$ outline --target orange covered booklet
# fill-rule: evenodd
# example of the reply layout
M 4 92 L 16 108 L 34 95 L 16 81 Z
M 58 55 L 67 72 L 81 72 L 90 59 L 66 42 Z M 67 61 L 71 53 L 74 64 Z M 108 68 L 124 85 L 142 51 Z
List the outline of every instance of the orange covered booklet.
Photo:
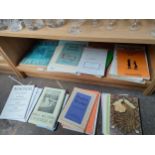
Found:
M 148 80 L 150 79 L 150 75 L 148 65 L 147 58 L 144 46 L 118 46 L 117 48 L 116 46 L 117 54 L 117 67 L 118 75 L 122 76 L 126 76 L 141 77 L 144 79 Z
M 96 97 L 94 105 L 88 121 L 87 125 L 85 129 L 85 133 L 88 134 L 95 134 L 96 129 L 97 119 L 99 107 L 100 97 L 100 93 L 96 91 L 90 91 L 96 93 Z

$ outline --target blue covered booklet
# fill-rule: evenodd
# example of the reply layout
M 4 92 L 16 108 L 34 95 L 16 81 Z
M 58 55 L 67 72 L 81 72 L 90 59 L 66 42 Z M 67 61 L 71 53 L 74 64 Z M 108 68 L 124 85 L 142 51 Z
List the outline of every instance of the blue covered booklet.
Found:
M 21 64 L 28 65 L 43 66 L 47 66 L 51 58 L 52 57 L 56 47 L 57 47 L 58 43 L 58 41 L 41 41 L 39 42 L 33 47 L 31 51 L 27 53 L 27 54 L 20 63 Z
M 74 89 L 60 116 L 58 121 L 62 124 L 69 127 L 73 129 L 76 128 L 76 132 L 78 130 L 80 132 L 84 132 L 85 129 L 89 118 L 96 98 L 96 94 L 87 91 L 83 89 L 78 88 L 74 88 Z

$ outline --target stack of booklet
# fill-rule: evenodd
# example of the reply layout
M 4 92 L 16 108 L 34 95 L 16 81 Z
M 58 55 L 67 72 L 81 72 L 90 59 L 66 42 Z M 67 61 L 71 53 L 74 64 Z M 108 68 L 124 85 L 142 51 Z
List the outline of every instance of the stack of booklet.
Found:
M 78 88 L 74 88 L 74 89 L 71 95 L 63 109 L 58 120 L 64 128 L 71 130 L 88 134 L 95 134 L 97 121 L 98 113 L 100 98 L 100 93 L 97 91 L 87 90 Z
M 102 116 L 102 133 L 106 135 L 108 134 L 117 135 L 131 134 L 133 135 L 138 134 L 142 134 L 141 124 L 139 107 L 138 100 L 138 98 L 129 96 L 127 95 L 119 95 L 107 94 L 103 93 L 101 96 L 101 100 Z
M 33 85 L 14 85 L 12 89 L 10 94 L 4 107 L 0 116 L 0 119 L 5 119 L 16 120 L 24 122 L 27 122 L 31 114 L 31 113 L 37 102 L 39 97 L 40 97 L 42 90 L 41 88 L 38 88 Z
M 116 45 L 114 53 L 114 58 L 110 67 L 108 76 L 111 78 L 113 78 L 121 80 L 144 84 L 146 80 L 150 80 L 150 75 L 149 70 L 147 57 L 146 53 L 145 46 L 139 45 Z
M 41 88 L 38 88 L 33 85 L 14 85 L 12 89 L 7 101 L 4 107 L 0 116 L 0 119 L 4 119 L 15 120 L 19 121 L 32 123 L 36 125 L 37 126 L 45 128 L 53 131 L 56 128 L 57 124 L 57 120 L 58 118 L 64 103 L 67 99 L 68 95 L 66 95 L 66 91 L 63 89 L 52 88 L 46 87 L 42 90 Z
M 97 122 L 100 102 L 100 96 L 101 98 L 102 120 L 102 133 L 106 135 L 109 134 L 116 134 L 120 135 L 125 134 L 142 134 L 142 132 L 138 99 L 137 97 L 133 97 L 126 95 L 117 95 L 104 93 L 100 94 L 100 92 L 94 90 L 90 90 L 78 88 L 74 88 L 70 96 L 68 95 L 64 89 L 61 89 L 45 87 L 44 89 L 38 88 L 33 85 L 14 85 L 0 116 L 0 119 L 6 119 L 32 123 L 39 127 L 45 128 L 52 131 L 56 129 L 59 121 L 63 128 L 87 134 L 94 135 L 96 131 Z
M 23 71 L 27 71 L 31 70 L 36 71 L 41 71 L 56 72 L 60 73 L 79 74 L 84 74 L 93 75 L 99 77 L 101 77 L 105 75 L 105 71 L 111 62 L 112 60 L 112 56 L 111 52 L 108 51 L 108 48 L 100 47 L 102 48 L 96 48 L 89 46 L 89 42 L 69 41 L 51 41 L 45 40 L 47 41 L 40 41 L 36 43 L 33 47 L 25 56 L 21 61 L 18 66 L 18 69 Z
M 76 74 L 87 74 L 91 75 L 100 76 L 98 77 L 104 76 L 105 72 L 106 63 L 108 50 L 106 49 L 102 49 L 87 47 L 89 43 L 85 42 L 60 41 L 49 64 L 47 68 L 47 71 L 54 72 L 60 72 Z

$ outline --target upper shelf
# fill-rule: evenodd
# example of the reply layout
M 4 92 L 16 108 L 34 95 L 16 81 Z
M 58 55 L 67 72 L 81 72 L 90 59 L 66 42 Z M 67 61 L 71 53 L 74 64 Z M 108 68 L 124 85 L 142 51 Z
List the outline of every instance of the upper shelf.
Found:
M 152 37 L 150 33 L 153 27 L 153 24 L 147 20 L 143 20 L 141 24 L 141 28 L 137 31 L 130 31 L 129 29 L 130 21 L 128 20 L 118 20 L 116 28 L 110 31 L 106 29 L 105 24 L 106 21 L 104 20 L 101 27 L 97 28 L 93 28 L 91 24 L 85 23 L 82 27 L 82 32 L 79 34 L 75 35 L 68 33 L 68 31 L 70 27 L 70 23 L 68 23 L 62 27 L 58 28 L 50 28 L 46 27 L 42 29 L 36 31 L 32 31 L 25 29 L 22 30 L 18 32 L 12 32 L 8 30 L 2 31 L 0 31 L 0 36 L 16 37 L 27 38 L 46 39 L 66 40 L 82 41 L 97 42 L 103 42 L 122 43 L 129 43 L 148 44 L 155 44 L 155 37 Z

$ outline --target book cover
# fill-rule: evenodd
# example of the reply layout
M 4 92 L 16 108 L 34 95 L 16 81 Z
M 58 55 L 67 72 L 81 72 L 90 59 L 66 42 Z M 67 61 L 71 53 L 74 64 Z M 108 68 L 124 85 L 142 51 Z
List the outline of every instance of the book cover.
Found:
M 52 58 L 48 66 L 47 71 L 63 72 L 72 73 L 76 73 L 77 67 L 81 58 L 81 57 L 83 50 L 84 46 L 85 48 L 85 44 L 80 44 L 80 43 L 78 44 L 70 42 L 72 43 L 67 42 L 69 43 L 67 43 L 63 45 L 59 45 L 56 49 Z
M 149 70 L 148 65 L 146 54 L 145 47 L 143 46 L 119 46 L 116 48 L 117 52 L 117 66 L 118 74 L 122 76 L 128 76 L 143 77 L 141 78 L 145 79 L 149 80 L 150 78 Z
M 104 76 L 105 70 L 106 61 L 107 57 L 107 51 L 106 49 L 102 49 L 88 48 L 84 48 L 84 49 L 81 59 L 79 63 L 78 70 L 77 72 L 80 73 L 93 75 L 98 76 Z
M 91 135 L 95 135 L 96 129 L 97 120 L 99 107 L 100 95 L 100 93 L 96 91 L 91 90 L 87 90 L 88 92 L 92 92 L 92 93 L 96 94 L 95 102 L 92 109 L 90 116 L 85 129 L 84 133 Z M 73 130 L 77 132 L 81 132 L 82 131 L 78 128 L 74 126 L 75 127 L 68 126 L 64 124 L 62 124 L 63 128 L 65 128 L 69 130 Z
M 38 125 L 36 126 L 41 126 L 46 128 L 49 129 L 53 130 L 55 127 L 56 122 L 61 110 L 65 96 L 65 91 L 64 89 L 60 89 L 45 87 L 41 96 L 37 104 L 32 113 L 28 122 L 34 124 Z
M 138 100 L 138 98 L 125 95 L 111 95 L 110 116 L 110 134 L 120 134 L 118 135 L 127 134 L 142 134 L 141 124 L 139 107 Z
M 110 99 L 111 95 L 107 93 L 102 93 L 101 98 L 101 104 L 102 118 L 102 134 L 109 135 L 110 133 Z
M 112 78 L 120 80 L 127 81 L 131 82 L 144 84 L 145 83 L 145 79 L 144 81 L 143 77 L 131 76 L 127 75 L 121 76 L 123 75 L 118 74 L 118 64 L 117 60 L 118 62 L 117 57 L 117 51 L 115 47 L 114 53 L 113 60 L 108 71 L 108 75 L 106 75 L 110 78 Z
M 10 94 L 5 105 L 1 114 L 1 118 L 6 119 L 17 120 L 25 122 L 25 119 L 28 108 L 30 104 L 30 102 L 34 89 L 34 85 L 25 85 L 27 86 L 21 85 L 14 85 L 12 89 Z
M 32 49 L 23 59 L 20 63 L 22 65 L 43 66 L 45 66 L 45 68 L 48 64 L 53 54 L 58 43 L 57 41 L 43 41 L 38 43 L 32 48 Z
M 87 91 L 79 88 L 74 88 L 74 89 L 68 101 L 61 114 L 59 118 L 59 122 L 62 124 L 72 128 L 78 128 L 80 132 L 84 132 L 85 129 L 89 118 L 94 104 L 96 98 L 96 94 Z

